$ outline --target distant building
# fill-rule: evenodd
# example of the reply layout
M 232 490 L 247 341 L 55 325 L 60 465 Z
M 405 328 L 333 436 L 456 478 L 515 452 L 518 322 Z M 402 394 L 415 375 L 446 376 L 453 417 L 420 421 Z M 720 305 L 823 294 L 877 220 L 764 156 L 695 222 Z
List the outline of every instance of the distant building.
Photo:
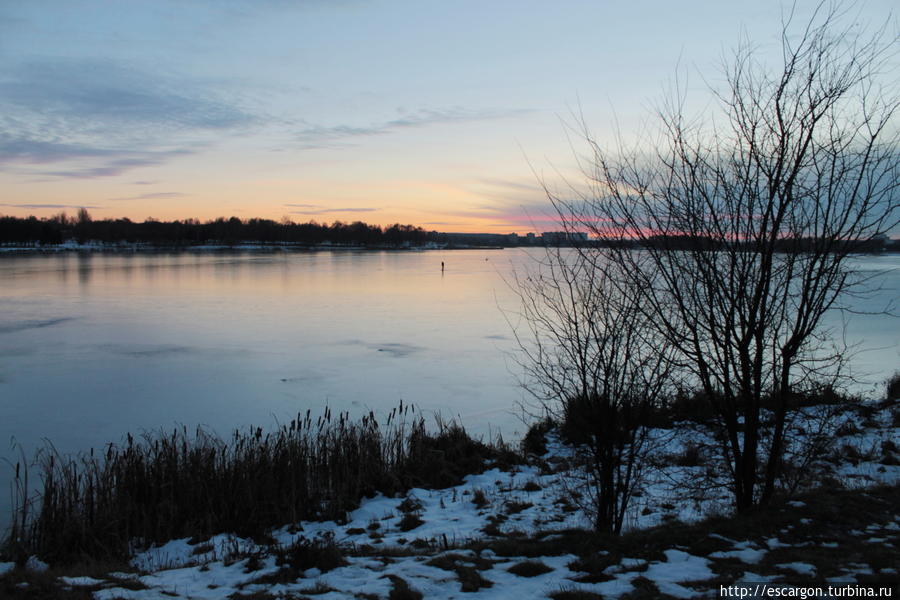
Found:
M 583 244 L 588 241 L 588 234 L 584 232 L 577 232 L 557 231 L 555 232 L 543 232 L 541 237 L 544 244 L 550 246 L 563 246 Z
M 514 233 L 508 234 L 478 233 L 456 233 L 450 232 L 448 233 L 439 234 L 441 241 L 457 246 L 488 247 L 496 247 L 519 246 L 519 235 Z
M 431 239 L 437 243 L 457 247 L 503 247 L 534 246 L 544 244 L 552 246 L 568 246 L 586 244 L 589 240 L 588 234 L 580 232 L 561 232 L 545 232 L 540 236 L 534 233 L 528 233 L 521 237 L 518 233 L 499 234 L 491 233 L 431 232 Z

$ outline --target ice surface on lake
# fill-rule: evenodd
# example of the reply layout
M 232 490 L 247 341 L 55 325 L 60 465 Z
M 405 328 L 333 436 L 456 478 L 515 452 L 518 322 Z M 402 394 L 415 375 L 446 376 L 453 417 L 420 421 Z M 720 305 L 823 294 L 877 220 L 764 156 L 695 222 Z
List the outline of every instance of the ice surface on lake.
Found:
M 515 437 L 522 426 L 512 409 L 523 396 L 507 354 L 514 346 L 500 306 L 514 309 L 517 303 L 501 275 L 510 273 L 510 261 L 527 262 L 523 251 L 416 252 L 327 251 L 323 252 L 21 255 L 0 257 L 0 456 L 15 461 L 19 456 L 9 448 L 11 439 L 22 445 L 28 458 L 46 437 L 62 452 L 84 450 L 122 439 L 126 432 L 202 424 L 227 436 L 232 428 L 253 425 L 271 428 L 311 409 L 315 416 L 323 410 L 385 413 L 401 402 L 461 419 L 476 434 Z M 5 518 L 10 467 L 0 462 L 0 520 Z
M 516 345 L 502 308 L 514 311 L 519 303 L 507 284 L 512 271 L 535 267 L 524 249 L 409 252 L 342 251 L 249 253 L 227 252 L 108 254 L 8 255 L 0 257 L 0 457 L 16 462 L 19 453 L 10 448 L 11 439 L 22 446 L 29 459 L 45 438 L 61 452 L 80 451 L 122 439 L 126 432 L 202 424 L 226 436 L 233 427 L 271 427 L 309 409 L 316 415 L 327 405 L 334 411 L 386 413 L 401 401 L 460 420 L 472 433 L 516 438 L 523 428 L 514 406 L 527 397 L 519 385 L 516 365 L 509 355 Z M 861 342 L 857 373 L 879 382 L 900 366 L 896 322 L 888 316 L 855 315 L 847 330 L 848 340 Z M 868 299 L 858 301 L 863 310 L 876 311 L 898 295 L 900 269 L 881 280 L 885 289 Z M 860 267 L 875 272 L 900 267 L 900 256 L 860 258 Z M 0 461 L 0 521 L 6 518 L 11 467 Z

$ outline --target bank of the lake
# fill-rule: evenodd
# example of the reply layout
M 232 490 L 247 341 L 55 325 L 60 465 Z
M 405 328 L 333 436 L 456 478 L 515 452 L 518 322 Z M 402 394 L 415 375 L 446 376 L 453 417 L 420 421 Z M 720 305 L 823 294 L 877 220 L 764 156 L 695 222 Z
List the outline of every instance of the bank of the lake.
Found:
M 299 597 L 455 598 L 473 593 L 486 598 L 635 598 L 710 597 L 726 586 L 763 582 L 770 587 L 796 590 L 832 586 L 897 589 L 900 536 L 900 450 L 893 441 L 900 437 L 900 397 L 841 403 L 803 406 L 792 437 L 806 435 L 805 422 L 834 417 L 837 436 L 809 465 L 808 485 L 778 496 L 773 505 L 739 517 L 731 516 L 727 490 L 695 487 L 689 483 L 715 465 L 714 455 L 694 452 L 713 440 L 703 423 L 655 419 L 653 467 L 632 502 L 626 535 L 616 538 L 591 532 L 577 453 L 554 429 L 536 428 L 518 461 L 510 451 L 475 443 L 460 430 L 445 429 L 427 443 L 430 450 L 414 462 L 424 487 L 408 487 L 362 499 L 357 506 L 333 520 L 292 520 L 281 526 L 245 533 L 196 531 L 192 535 L 154 544 L 136 537 L 130 551 L 110 552 L 107 545 L 65 556 L 63 538 L 41 551 L 50 563 L 34 555 L 13 562 L 0 560 L 0 590 L 11 598 L 47 597 L 77 599 L 152 598 L 268 599 Z M 462 480 L 428 481 L 451 464 L 469 469 L 452 474 Z M 269 441 L 262 431 L 251 444 L 262 449 Z M 265 497 L 265 489 L 258 506 L 282 500 L 284 495 Z M 237 485 L 228 494 L 239 495 L 250 490 Z M 86 517 L 86 503 L 74 503 L 81 515 Z M 183 440 L 174 439 L 176 455 Z M 463 447 L 474 451 L 453 454 Z

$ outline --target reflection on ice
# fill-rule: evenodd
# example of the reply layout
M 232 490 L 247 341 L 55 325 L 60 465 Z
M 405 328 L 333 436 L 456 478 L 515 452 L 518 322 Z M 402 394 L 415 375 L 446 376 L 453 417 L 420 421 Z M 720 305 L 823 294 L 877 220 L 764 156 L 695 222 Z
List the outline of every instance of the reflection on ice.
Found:
M 3 256 L 0 265 L 0 458 L 13 458 L 7 442 L 15 436 L 29 456 L 45 437 L 62 452 L 82 450 L 121 440 L 125 433 L 183 424 L 191 427 L 202 424 L 221 433 L 252 424 L 266 428 L 309 409 L 316 415 L 326 407 L 355 414 L 391 410 L 401 399 L 422 409 L 460 417 L 467 429 L 478 436 L 499 432 L 513 440 L 523 428 L 514 408 L 523 398 L 514 361 L 506 360 L 516 345 L 500 308 L 516 310 L 518 301 L 507 285 L 511 270 L 533 265 L 524 250 L 413 252 L 341 252 L 250 254 L 160 254 Z M 848 328 L 848 341 L 883 350 L 862 354 L 860 368 L 876 383 L 900 367 L 895 321 L 883 315 L 855 315 Z M 883 293 L 862 303 L 861 310 L 880 309 L 900 285 L 900 270 L 887 272 Z M 885 270 L 899 265 L 897 256 L 861 258 L 864 268 Z M 0 461 L 0 514 L 8 500 L 8 467 Z
M 122 356 L 143 357 L 150 357 L 189 353 L 199 351 L 198 349 L 186 346 L 174 345 L 128 345 L 105 344 L 97 346 L 98 350 L 103 351 Z
M 396 357 L 404 357 L 414 353 L 425 350 L 425 348 L 409 344 L 395 343 L 387 343 L 385 344 L 369 344 L 368 346 L 375 349 L 379 352 L 383 352 Z
M 0 323 L 0 334 L 12 333 L 32 329 L 38 329 L 53 326 L 62 323 L 74 320 L 76 317 L 64 317 L 60 318 L 29 320 L 12 323 Z

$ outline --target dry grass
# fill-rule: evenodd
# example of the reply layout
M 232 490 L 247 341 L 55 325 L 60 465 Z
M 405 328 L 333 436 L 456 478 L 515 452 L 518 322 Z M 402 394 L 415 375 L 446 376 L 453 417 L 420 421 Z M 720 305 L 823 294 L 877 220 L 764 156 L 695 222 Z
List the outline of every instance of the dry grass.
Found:
M 540 560 L 527 560 L 516 564 L 507 569 L 509 572 L 521 577 L 535 577 L 549 572 L 554 570 Z
M 416 513 L 409 512 L 404 514 L 403 518 L 398 523 L 399 530 L 405 532 L 415 529 L 425 523 Z
M 400 577 L 395 575 L 388 575 L 385 577 L 389 578 L 392 584 L 392 588 L 388 597 L 389 600 L 422 600 L 423 596 L 421 592 L 410 587 L 406 581 Z
M 18 568 L 0 577 L 0 598 L 11 600 L 56 600 L 92 600 L 94 592 L 105 588 L 114 587 L 132 590 L 142 590 L 147 588 L 140 581 L 125 576 L 111 577 L 109 572 L 124 573 L 130 571 L 131 567 L 124 561 L 88 561 L 71 564 L 63 570 L 58 568 L 51 568 L 42 572 Z M 97 585 L 77 586 L 68 586 L 62 583 L 61 576 L 87 576 L 98 580 Z
M 385 424 L 379 424 L 372 413 L 354 422 L 344 413 L 333 419 L 329 411 L 314 421 L 308 412 L 273 432 L 265 433 L 259 428 L 237 431 L 226 441 L 199 428 L 191 434 L 186 428 L 134 437 L 129 434 L 122 445 L 109 444 L 104 452 L 64 457 L 48 446 L 36 459 L 43 485 L 39 504 L 20 492 L 11 534 L 3 548 L 14 560 L 33 553 L 52 563 L 91 557 L 126 556 L 134 539 L 151 542 L 229 532 L 248 537 L 260 537 L 270 528 L 307 519 L 342 519 L 362 498 L 377 493 L 395 494 L 414 487 L 440 488 L 459 483 L 466 474 L 481 472 L 490 460 L 510 461 L 513 454 L 501 444 L 488 444 L 472 439 L 458 423 L 437 421 L 437 431 L 429 432 L 422 417 L 403 405 L 391 412 Z M 23 491 L 27 474 L 22 472 L 16 482 Z

